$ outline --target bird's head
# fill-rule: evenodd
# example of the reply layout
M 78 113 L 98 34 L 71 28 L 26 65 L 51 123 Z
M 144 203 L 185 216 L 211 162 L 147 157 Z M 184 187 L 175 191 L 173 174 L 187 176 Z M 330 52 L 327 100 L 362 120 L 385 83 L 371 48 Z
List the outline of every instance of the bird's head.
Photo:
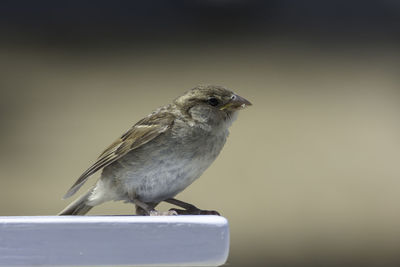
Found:
M 221 86 L 209 85 L 200 85 L 188 91 L 183 95 L 174 100 L 175 105 L 187 114 L 188 114 L 195 120 L 209 124 L 219 124 L 226 121 L 231 122 L 236 116 L 237 111 L 246 107 L 252 105 L 249 101 L 226 88 Z

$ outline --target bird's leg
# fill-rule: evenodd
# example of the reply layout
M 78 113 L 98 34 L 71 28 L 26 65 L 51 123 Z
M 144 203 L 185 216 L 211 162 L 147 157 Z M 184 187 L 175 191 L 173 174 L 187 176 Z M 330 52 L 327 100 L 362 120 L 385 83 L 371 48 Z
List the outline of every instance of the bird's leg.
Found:
M 178 206 L 187 210 L 200 210 L 195 206 L 193 205 L 179 200 L 174 198 L 172 198 L 164 200 L 165 202 Z
M 179 200 L 174 198 L 170 198 L 163 201 L 178 206 L 184 209 L 185 210 L 180 209 L 176 209 L 174 208 L 170 209 L 170 211 L 174 211 L 178 214 L 183 215 L 220 215 L 217 211 L 211 210 L 202 210 L 193 205 Z
M 134 199 L 134 201 L 136 208 L 136 213 L 137 215 L 152 216 L 162 216 L 177 215 L 179 214 L 175 211 L 171 211 L 164 212 L 155 210 L 155 207 L 159 204 L 157 203 L 147 203 Z
M 146 206 L 146 209 L 141 206 L 140 207 L 137 203 L 136 205 L 135 203 L 136 215 L 139 215 L 144 216 L 149 215 L 150 211 Z

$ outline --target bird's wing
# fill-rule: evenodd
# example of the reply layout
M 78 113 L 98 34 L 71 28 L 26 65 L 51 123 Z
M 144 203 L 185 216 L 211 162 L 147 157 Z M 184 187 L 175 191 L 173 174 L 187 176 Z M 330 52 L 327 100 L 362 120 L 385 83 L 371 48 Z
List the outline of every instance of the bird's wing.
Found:
M 166 131 L 173 125 L 174 117 L 172 114 L 166 113 L 154 113 L 143 119 L 137 123 L 118 139 L 114 142 L 98 157 L 97 161 L 82 174 L 64 196 L 64 199 L 73 195 L 87 180 L 91 175 L 127 154 L 129 152 L 147 143 Z

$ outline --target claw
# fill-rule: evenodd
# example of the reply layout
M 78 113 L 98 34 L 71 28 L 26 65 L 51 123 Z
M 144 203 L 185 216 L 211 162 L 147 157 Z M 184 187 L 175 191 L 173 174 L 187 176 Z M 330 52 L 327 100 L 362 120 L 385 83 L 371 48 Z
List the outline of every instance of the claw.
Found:
M 172 210 L 170 210 L 166 212 L 154 210 L 150 211 L 149 215 L 152 216 L 175 216 L 179 214 L 176 211 Z
M 220 213 L 214 210 L 201 210 L 201 213 L 199 214 L 204 215 L 212 215 L 221 216 Z
M 186 210 L 173 208 L 168 211 L 173 211 L 180 215 L 215 215 L 220 216 L 220 213 L 216 211 L 212 210 L 206 210 L 196 209 Z

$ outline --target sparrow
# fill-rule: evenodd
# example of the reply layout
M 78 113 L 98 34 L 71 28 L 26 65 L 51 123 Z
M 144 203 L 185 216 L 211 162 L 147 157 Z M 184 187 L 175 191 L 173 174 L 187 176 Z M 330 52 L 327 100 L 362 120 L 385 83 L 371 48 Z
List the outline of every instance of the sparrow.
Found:
M 224 145 L 229 133 L 228 129 L 236 118 L 239 110 L 251 105 L 249 101 L 238 95 L 225 87 L 212 85 L 200 85 L 188 91 L 170 104 L 157 109 L 134 125 L 101 153 L 97 160 L 81 175 L 64 196 L 64 200 L 75 194 L 92 175 L 101 170 L 101 175 L 94 186 L 59 213 L 59 215 L 83 215 L 96 206 L 108 201 L 124 201 L 135 205 L 137 215 L 220 214 L 215 211 L 202 210 L 191 204 L 179 200 L 174 197 L 195 181 L 212 163 L 217 157 Z M 184 209 L 171 209 L 166 212 L 157 211 L 155 207 L 163 201 Z

